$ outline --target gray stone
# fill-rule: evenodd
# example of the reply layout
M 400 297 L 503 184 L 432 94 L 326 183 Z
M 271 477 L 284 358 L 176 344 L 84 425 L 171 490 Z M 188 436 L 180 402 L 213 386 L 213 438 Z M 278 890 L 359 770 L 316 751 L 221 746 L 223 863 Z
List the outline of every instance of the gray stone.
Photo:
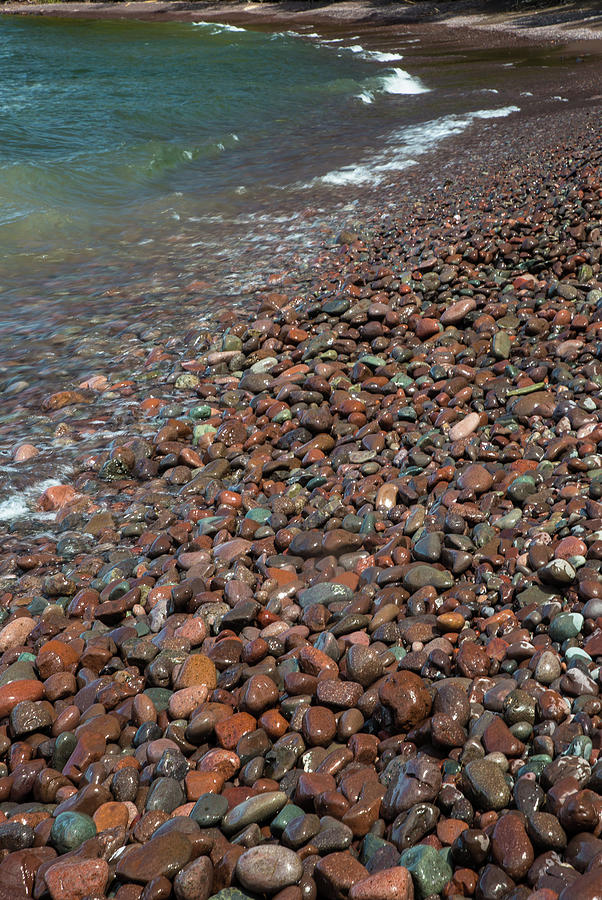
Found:
M 298 883 L 303 873 L 303 866 L 301 860 L 294 851 L 282 846 L 274 844 L 266 844 L 249 849 L 241 855 L 236 866 L 236 877 L 243 887 L 252 891 L 271 894 L 281 890 L 286 887 Z

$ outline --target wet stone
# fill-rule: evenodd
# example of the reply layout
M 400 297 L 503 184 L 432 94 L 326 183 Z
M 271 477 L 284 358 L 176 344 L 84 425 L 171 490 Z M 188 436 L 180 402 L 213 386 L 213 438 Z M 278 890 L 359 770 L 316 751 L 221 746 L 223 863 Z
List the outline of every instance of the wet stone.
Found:
M 303 873 L 303 866 L 300 858 L 292 850 L 274 845 L 266 845 L 248 849 L 238 860 L 236 868 L 236 877 L 243 887 L 256 892 L 275 893 L 290 885 L 298 883 Z

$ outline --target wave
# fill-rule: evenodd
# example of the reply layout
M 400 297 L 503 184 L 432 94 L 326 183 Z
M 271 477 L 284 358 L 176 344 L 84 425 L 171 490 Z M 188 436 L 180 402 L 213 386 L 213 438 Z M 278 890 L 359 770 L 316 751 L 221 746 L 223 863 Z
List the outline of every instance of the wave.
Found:
M 247 29 L 224 23 L 202 21 L 197 22 L 193 22 L 190 24 L 194 27 L 210 27 L 214 29 L 215 34 L 222 32 L 245 32 Z
M 365 51 L 364 58 L 380 62 L 386 62 L 395 61 L 403 59 L 403 55 L 399 53 L 375 51 Z
M 380 62 L 391 62 L 403 59 L 403 55 L 396 52 L 389 52 L 373 50 L 367 50 L 360 44 L 352 44 L 338 49 L 348 51 L 361 56 L 363 59 Z
M 392 68 L 388 74 L 381 77 L 381 90 L 386 93 L 398 95 L 413 95 L 430 91 L 417 77 L 411 75 L 401 68 Z
M 36 504 L 42 494 L 49 488 L 62 484 L 60 480 L 50 478 L 33 484 L 25 489 L 14 493 L 0 503 L 0 521 L 7 522 L 28 518 L 43 520 L 52 519 L 56 516 L 54 512 L 44 512 L 37 509 Z
M 358 99 L 365 104 L 369 104 L 373 103 L 374 99 L 374 95 L 369 91 L 365 91 L 356 95 L 356 99 Z
M 307 188 L 313 187 L 318 183 L 335 186 L 350 185 L 374 185 L 379 183 L 388 171 L 400 171 L 416 163 L 415 157 L 423 155 L 447 137 L 464 132 L 475 120 L 483 120 L 504 117 L 520 110 L 516 105 L 501 108 L 475 111 L 461 115 L 451 115 L 420 125 L 395 131 L 386 142 L 386 149 L 363 161 L 334 170 L 303 186 Z

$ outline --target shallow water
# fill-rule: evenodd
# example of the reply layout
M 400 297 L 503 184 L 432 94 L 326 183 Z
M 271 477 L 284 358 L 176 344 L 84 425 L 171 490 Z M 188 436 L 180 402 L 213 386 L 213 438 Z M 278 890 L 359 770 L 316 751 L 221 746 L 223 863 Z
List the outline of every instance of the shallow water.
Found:
M 179 402 L 168 363 L 155 365 L 152 348 L 176 345 L 193 359 L 198 331 L 214 328 L 224 308 L 245 308 L 270 274 L 274 285 L 291 269 L 301 292 L 310 281 L 320 243 L 331 244 L 340 228 L 396 213 L 407 187 L 415 197 L 453 178 L 458 157 L 448 139 L 464 133 L 483 148 L 519 136 L 530 115 L 562 108 L 577 56 L 561 49 L 481 51 L 462 47 L 445 32 L 437 37 L 406 29 L 274 32 L 215 25 L 0 18 L 0 529 L 30 521 L 45 524 L 36 504 L 43 487 L 69 479 L 77 459 L 111 444 L 124 429 L 143 428 L 134 409 L 140 386 L 149 381 L 162 397 Z M 109 385 L 133 379 L 135 393 L 109 390 L 55 415 L 45 413 L 42 399 L 57 390 L 75 387 L 101 374 Z M 12 451 L 22 441 L 33 442 L 41 454 L 29 463 L 13 464 Z
M 79 304 L 113 285 L 124 286 L 150 271 L 160 271 L 167 256 L 191 276 L 249 271 L 245 253 L 257 258 L 303 242 L 303 227 L 296 214 L 305 205 L 331 210 L 335 202 L 354 200 L 347 190 L 381 182 L 387 175 L 410 165 L 444 139 L 475 124 L 485 130 L 490 117 L 507 116 L 530 102 L 523 87 L 526 73 L 542 67 L 542 53 L 500 53 L 483 57 L 431 46 L 407 31 L 389 35 L 386 49 L 375 49 L 354 33 L 272 32 L 206 23 L 101 22 L 18 18 L 0 18 L 0 263 L 3 269 L 0 323 L 24 333 L 45 326 L 37 294 L 79 294 Z M 15 315 L 15 304 L 28 295 L 35 297 L 35 315 Z

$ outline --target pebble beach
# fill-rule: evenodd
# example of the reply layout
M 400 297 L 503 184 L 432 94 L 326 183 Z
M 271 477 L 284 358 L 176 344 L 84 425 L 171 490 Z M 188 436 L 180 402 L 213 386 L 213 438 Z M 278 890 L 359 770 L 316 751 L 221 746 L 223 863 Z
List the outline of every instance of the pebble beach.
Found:
M 293 255 L 236 303 L 219 295 L 200 301 L 207 284 L 193 278 L 148 302 L 119 289 L 105 295 L 115 314 L 83 333 L 59 330 L 27 392 L 2 395 L 20 415 L 0 424 L 11 503 L 35 507 L 33 517 L 6 519 L 0 544 L 0 900 L 209 900 L 422 900 L 469 897 L 479 900 L 598 900 L 602 894 L 602 152 L 598 101 L 589 85 L 582 100 L 546 119 L 496 123 L 487 146 L 462 136 L 436 182 L 441 156 L 398 178 L 377 209 L 317 241 L 300 262 Z

